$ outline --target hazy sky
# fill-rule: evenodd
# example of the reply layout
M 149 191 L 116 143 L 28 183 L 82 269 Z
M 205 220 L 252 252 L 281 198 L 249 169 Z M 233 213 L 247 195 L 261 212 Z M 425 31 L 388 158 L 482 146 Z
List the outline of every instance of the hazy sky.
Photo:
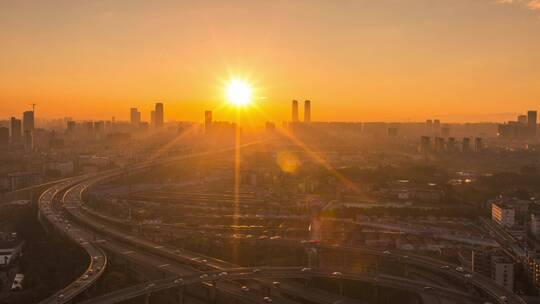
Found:
M 202 120 L 204 110 L 217 108 L 224 102 L 223 83 L 231 77 L 247 77 L 256 89 L 260 111 L 251 110 L 250 115 L 257 121 L 268 119 L 276 121 L 289 120 L 290 99 L 312 99 L 313 120 L 370 121 L 417 121 L 432 117 L 450 121 L 473 120 L 500 120 L 531 108 L 540 110 L 540 0 L 213 0 L 182 1 L 112 0 L 64 0 L 48 1 L 0 0 L 0 117 L 17 116 L 33 102 L 37 103 L 37 116 L 105 119 L 115 115 L 118 119 L 127 119 L 130 105 L 141 108 L 145 120 L 154 102 L 164 101 L 168 119 Z M 226 109 L 218 109 L 214 115 L 218 119 L 230 119 Z

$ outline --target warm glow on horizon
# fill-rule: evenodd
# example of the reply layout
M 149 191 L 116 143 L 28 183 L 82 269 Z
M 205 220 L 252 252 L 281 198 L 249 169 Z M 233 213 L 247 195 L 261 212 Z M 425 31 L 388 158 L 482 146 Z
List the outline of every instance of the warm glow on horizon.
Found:
M 234 105 L 238 107 L 242 107 L 248 105 L 252 100 L 252 90 L 250 85 L 245 81 L 237 79 L 233 79 L 227 86 L 226 90 L 227 100 Z
M 150 121 L 150 114 L 156 101 L 164 101 L 167 121 L 201 121 L 205 109 L 213 109 L 220 120 L 234 120 L 237 114 L 232 108 L 247 110 L 254 124 L 290 120 L 291 99 L 312 100 L 312 120 L 317 121 L 345 121 L 350 122 L 381 121 L 392 122 L 423 121 L 434 117 L 446 122 L 489 121 L 508 121 L 527 109 L 539 109 L 540 91 L 540 11 L 526 5 L 529 1 L 434 1 L 430 0 L 406 1 L 387 0 L 381 1 L 268 1 L 191 1 L 76 1 L 60 0 L 53 5 L 46 1 L 29 0 L 25 1 L 0 1 L 0 120 L 19 116 L 36 102 L 36 117 L 43 118 L 71 117 L 77 120 L 129 120 L 129 108 L 138 107 L 144 121 Z M 230 93 L 227 86 L 231 79 L 245 81 L 249 87 L 233 87 Z M 254 116 L 255 105 L 268 117 Z

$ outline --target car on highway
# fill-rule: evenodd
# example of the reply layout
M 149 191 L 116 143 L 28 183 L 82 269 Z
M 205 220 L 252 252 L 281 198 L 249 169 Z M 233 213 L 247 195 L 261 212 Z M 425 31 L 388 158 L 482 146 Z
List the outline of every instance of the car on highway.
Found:
M 464 272 L 465 271 L 463 267 L 456 267 L 455 270 L 459 272 Z
M 271 303 L 272 301 L 272 299 L 270 297 L 266 296 L 263 298 L 263 301 L 267 303 Z
M 174 280 L 173 283 L 178 284 L 183 282 L 183 279 L 182 278 L 178 278 Z
M 250 290 L 250 288 L 244 285 L 244 286 L 241 287 L 241 290 L 245 292 L 249 292 Z
M 340 272 L 336 272 L 338 271 L 334 272 L 333 271 L 332 275 L 336 276 L 340 276 L 343 274 Z
M 261 270 L 257 268 L 253 270 L 253 273 L 260 273 L 261 271 Z
M 279 281 L 275 281 L 271 283 L 273 284 L 272 285 L 275 287 L 280 287 L 281 283 Z
M 464 277 L 469 279 L 473 277 L 472 276 L 471 274 L 465 274 Z
M 304 268 L 302 268 L 301 271 L 304 272 L 308 272 L 312 270 L 312 268 L 306 267 Z
M 81 276 L 81 280 L 86 280 L 90 277 L 89 276 L 85 274 L 86 275 Z

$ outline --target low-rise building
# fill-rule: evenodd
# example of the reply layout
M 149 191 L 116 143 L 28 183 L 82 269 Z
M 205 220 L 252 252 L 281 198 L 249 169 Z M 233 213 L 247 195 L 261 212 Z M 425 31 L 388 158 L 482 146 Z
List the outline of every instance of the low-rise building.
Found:
M 491 276 L 494 281 L 498 284 L 502 286 L 511 291 L 513 291 L 514 285 L 514 264 L 512 260 L 504 256 L 492 256 L 492 267 Z

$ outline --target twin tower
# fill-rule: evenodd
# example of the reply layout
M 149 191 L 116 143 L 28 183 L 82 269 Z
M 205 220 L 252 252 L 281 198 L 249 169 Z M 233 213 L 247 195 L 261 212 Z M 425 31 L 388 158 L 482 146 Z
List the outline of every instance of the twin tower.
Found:
M 307 123 L 311 122 L 311 101 L 309 100 L 305 100 L 304 105 L 304 122 Z M 292 122 L 299 122 L 299 112 L 298 101 L 293 99 L 292 104 Z

